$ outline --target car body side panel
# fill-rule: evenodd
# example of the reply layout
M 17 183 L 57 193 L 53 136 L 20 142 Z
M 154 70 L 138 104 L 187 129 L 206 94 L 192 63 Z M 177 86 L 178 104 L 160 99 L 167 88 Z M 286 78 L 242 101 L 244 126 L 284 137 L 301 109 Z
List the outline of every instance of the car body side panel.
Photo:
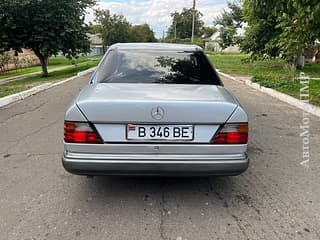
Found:
M 88 121 L 78 107 L 75 103 L 74 103 L 70 105 L 66 112 L 65 116 L 65 120 L 67 121 L 71 121 L 86 122 Z
M 245 111 L 242 106 L 238 106 L 237 109 L 236 109 L 228 120 L 227 123 L 247 123 L 249 121 L 247 113 Z

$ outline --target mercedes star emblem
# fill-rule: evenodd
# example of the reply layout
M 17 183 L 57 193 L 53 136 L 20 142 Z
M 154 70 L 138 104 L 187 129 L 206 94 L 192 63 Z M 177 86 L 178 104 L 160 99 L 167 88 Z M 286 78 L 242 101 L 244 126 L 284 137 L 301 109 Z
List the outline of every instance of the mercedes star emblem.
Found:
M 165 114 L 164 109 L 160 107 L 155 107 L 157 108 L 153 108 L 151 112 L 152 119 L 153 117 L 155 120 L 159 120 L 163 119 L 163 118 Z

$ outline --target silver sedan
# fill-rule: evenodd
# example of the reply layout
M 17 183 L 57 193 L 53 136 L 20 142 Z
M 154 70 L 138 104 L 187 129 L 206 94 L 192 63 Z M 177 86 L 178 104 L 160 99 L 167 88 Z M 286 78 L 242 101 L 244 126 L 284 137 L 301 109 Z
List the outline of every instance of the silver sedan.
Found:
M 233 95 L 225 89 L 218 75 L 201 48 L 195 45 L 131 43 L 133 44 L 116 44 L 110 47 L 92 77 L 89 84 L 84 88 L 71 104 L 65 115 L 63 167 L 73 174 L 88 175 L 183 175 L 189 176 L 208 175 L 238 175 L 248 168 L 247 144 L 248 140 L 248 118 L 246 112 Z

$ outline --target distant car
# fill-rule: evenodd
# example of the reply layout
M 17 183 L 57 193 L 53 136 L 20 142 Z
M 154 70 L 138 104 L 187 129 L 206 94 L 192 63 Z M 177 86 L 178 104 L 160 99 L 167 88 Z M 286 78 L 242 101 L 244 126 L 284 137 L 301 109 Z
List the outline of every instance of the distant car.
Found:
M 82 175 L 170 175 L 177 176 L 222 175 L 238 175 L 248 168 L 247 144 L 248 140 L 248 118 L 245 111 L 232 94 L 225 89 L 217 73 L 200 47 L 194 45 L 133 43 L 135 44 L 116 44 L 110 47 L 92 77 L 89 84 L 83 89 L 68 109 L 65 116 L 63 166 L 69 172 Z

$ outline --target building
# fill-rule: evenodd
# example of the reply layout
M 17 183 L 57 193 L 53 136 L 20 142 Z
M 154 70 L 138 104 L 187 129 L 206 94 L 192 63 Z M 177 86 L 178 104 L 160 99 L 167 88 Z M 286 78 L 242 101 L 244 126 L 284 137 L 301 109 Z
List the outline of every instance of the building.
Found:
M 90 51 L 89 55 L 92 56 L 103 55 L 105 53 L 105 49 L 106 49 L 103 44 L 103 41 L 100 35 L 101 34 L 93 34 L 87 33 L 88 39 L 89 37 L 90 47 Z
M 217 52 L 236 53 L 240 53 L 240 49 L 238 45 L 230 46 L 224 49 L 223 50 L 219 44 L 219 39 L 220 33 L 218 29 L 205 43 L 205 49 Z M 236 36 L 240 38 L 243 37 L 243 30 L 241 29 L 237 29 L 237 34 Z

